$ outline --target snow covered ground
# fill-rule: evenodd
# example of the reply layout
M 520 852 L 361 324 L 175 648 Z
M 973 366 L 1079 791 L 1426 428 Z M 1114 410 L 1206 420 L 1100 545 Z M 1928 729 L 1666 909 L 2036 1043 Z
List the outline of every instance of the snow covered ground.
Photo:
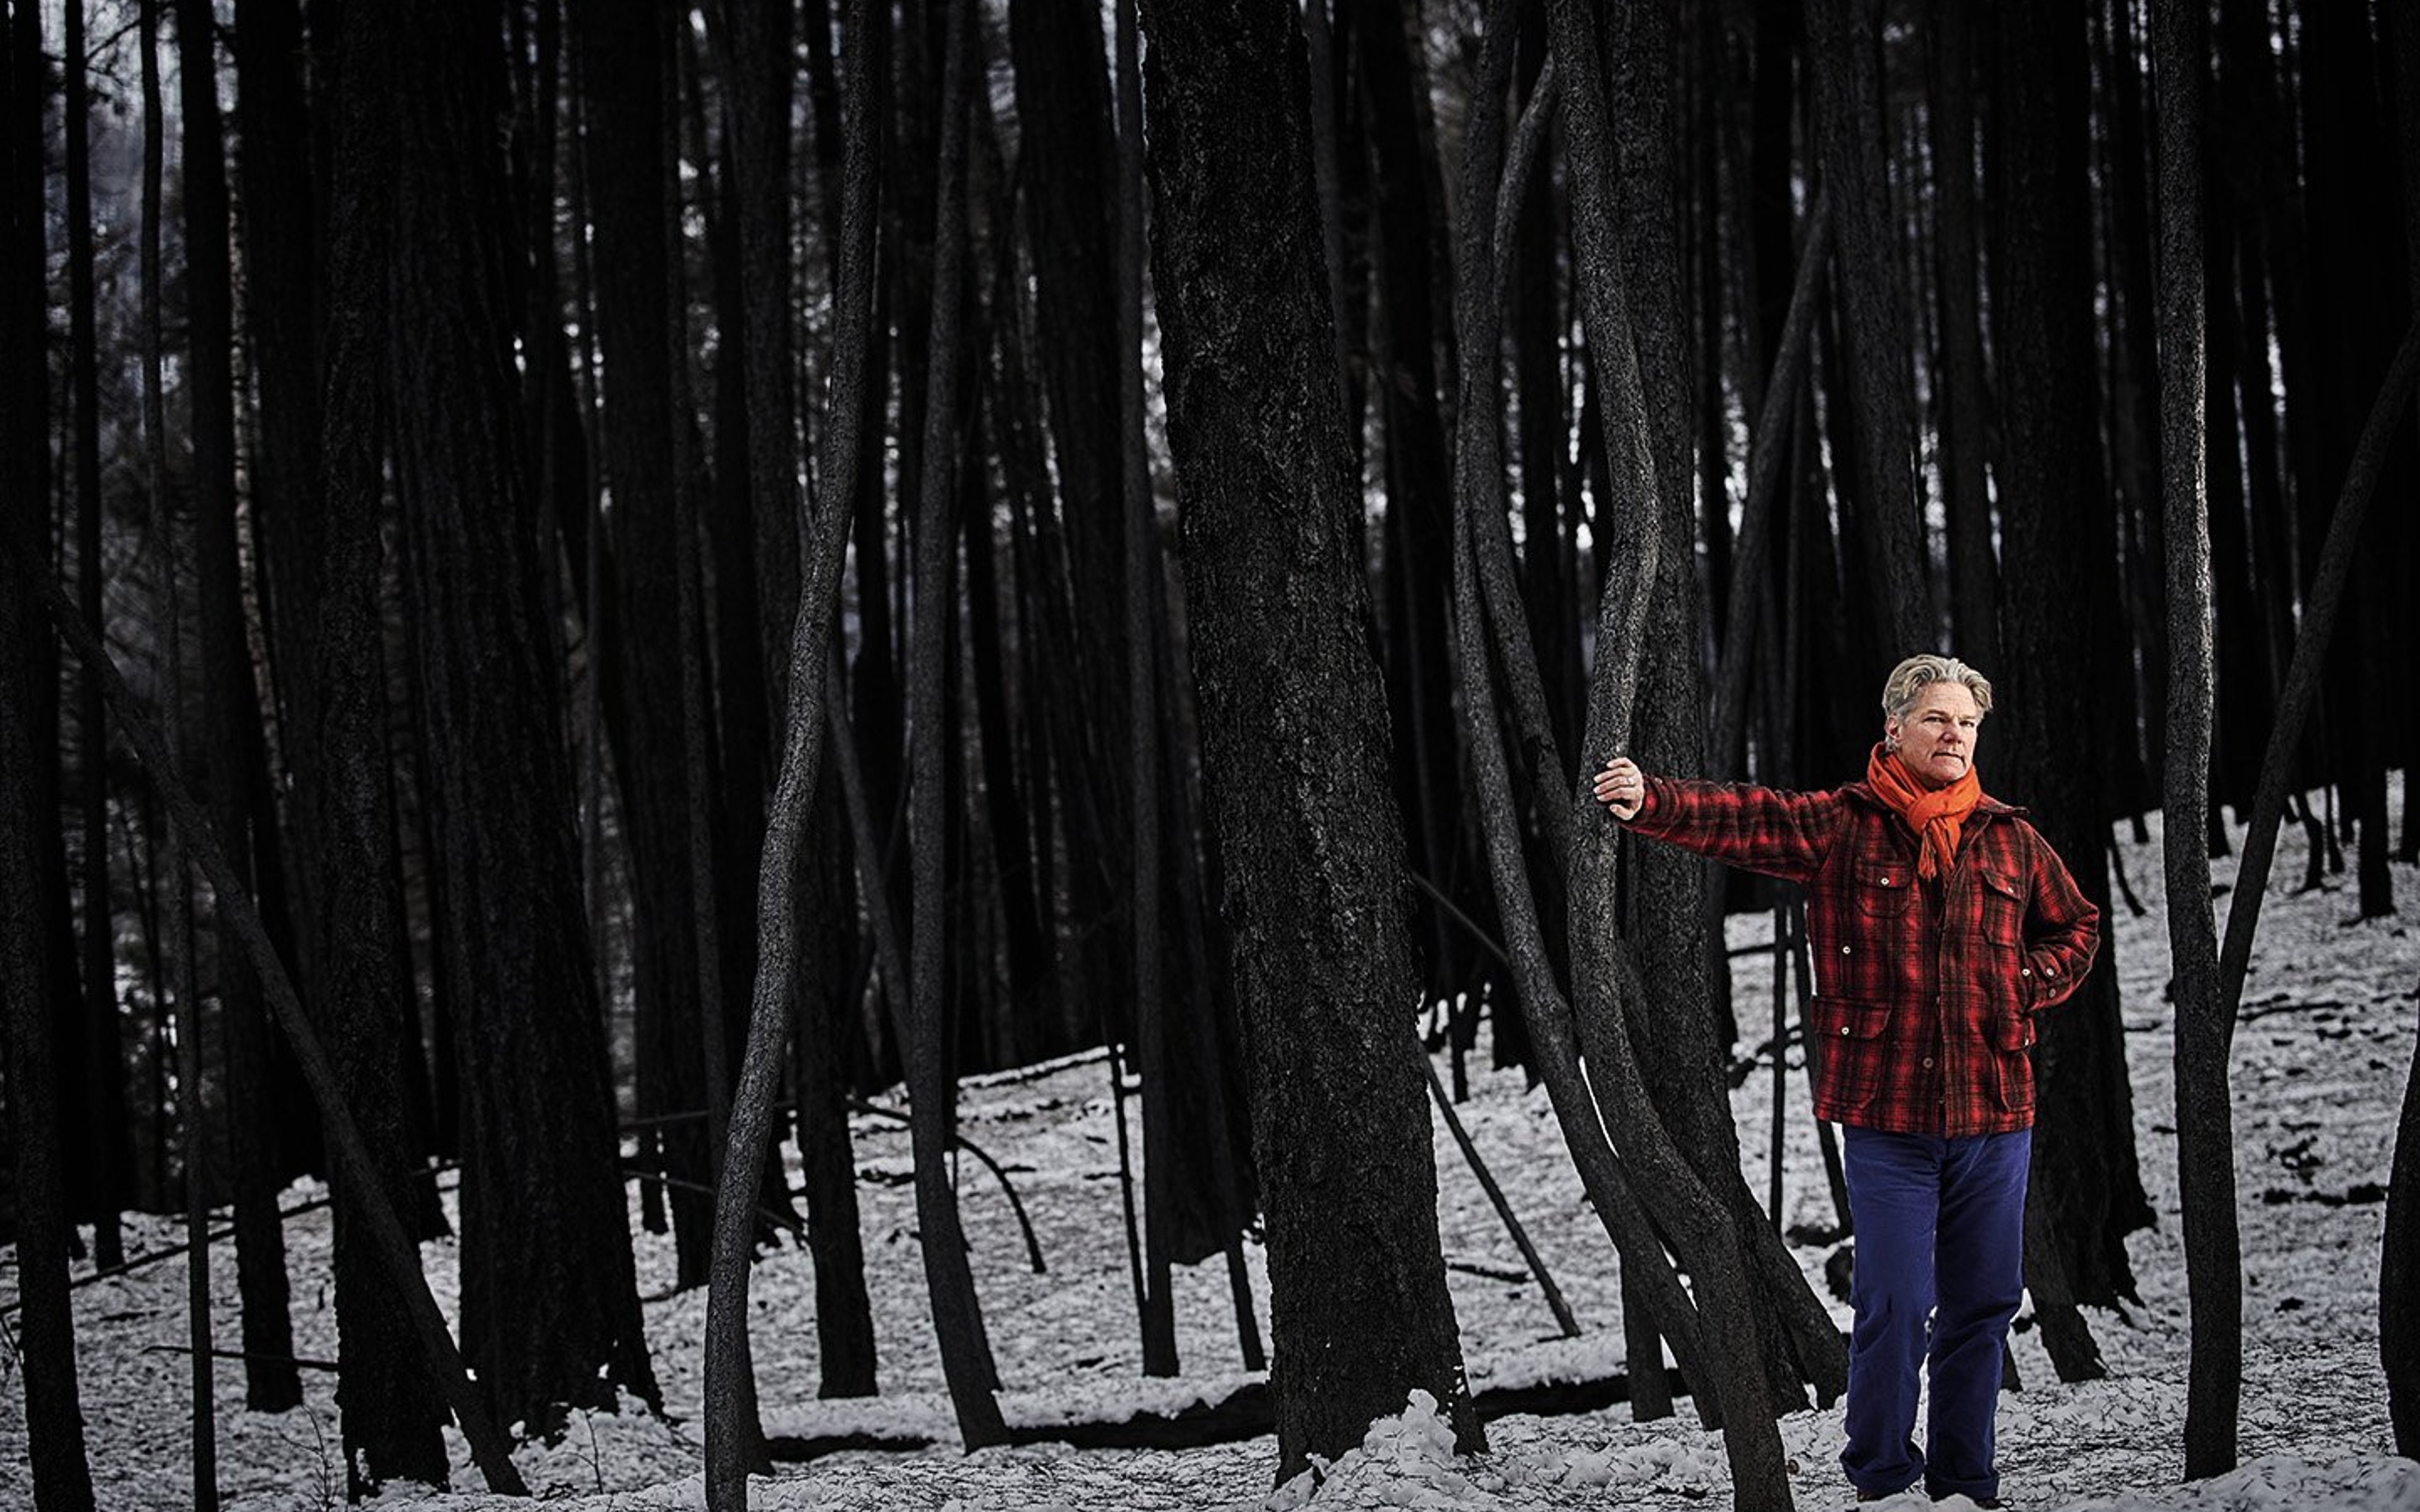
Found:
M 2187 1312 L 2177 1212 L 2166 951 L 2156 818 L 2150 844 L 2120 847 L 2148 915 L 2114 918 L 2144 1176 L 2162 1220 L 2130 1243 L 2144 1305 L 2089 1315 L 2112 1378 L 2062 1386 L 2023 1317 L 2014 1345 L 2025 1389 L 2002 1397 L 2000 1441 L 2008 1504 L 2129 1512 L 2308 1507 L 2420 1512 L 2420 1465 L 2394 1458 L 2378 1353 L 2377 1258 L 2397 1109 L 2412 1056 L 2420 975 L 2420 871 L 2397 868 L 2400 918 L 2354 924 L 2349 883 L 2299 897 L 2301 831 L 2285 834 L 2236 1043 L 2233 1077 L 2246 1289 L 2242 1470 L 2207 1483 L 2180 1486 Z M 923 1298 L 904 1127 L 864 1119 L 855 1128 L 883 1396 L 855 1403 L 818 1401 L 809 1259 L 787 1245 L 761 1258 L 752 1298 L 765 1427 L 770 1435 L 925 1437 L 935 1448 L 833 1454 L 755 1486 L 752 1504 L 776 1509 L 1068 1509 L 1440 1506 L 1678 1508 L 1730 1500 L 1721 1445 L 1690 1417 L 1634 1425 L 1626 1409 L 1496 1420 L 1487 1455 L 1457 1460 L 1427 1403 L 1379 1424 L 1324 1480 L 1273 1489 L 1270 1439 L 1182 1451 L 1079 1451 L 1057 1443 L 959 1454 Z M 1143 1380 L 1124 1251 L 1109 1072 L 1097 1057 L 967 1085 L 965 1131 L 1010 1168 L 1049 1266 L 1035 1275 L 1000 1189 L 970 1161 L 959 1179 L 965 1217 L 1012 1425 L 1089 1421 L 1221 1397 L 1244 1381 L 1224 1266 L 1213 1259 L 1177 1279 L 1181 1379 Z M 1437 1127 L 1441 1228 L 1469 1373 L 1479 1389 L 1609 1376 L 1621 1368 L 1620 1294 L 1609 1242 L 1585 1206 L 1544 1094 L 1474 1062 L 1465 1120 L 1583 1325 L 1582 1337 L 1564 1340 L 1462 1156 Z M 75 1292 L 80 1378 L 100 1504 L 121 1509 L 190 1505 L 182 1262 L 173 1260 Z M 594 1509 L 700 1507 L 702 1293 L 670 1294 L 670 1242 L 640 1233 L 638 1268 L 667 1412 L 580 1413 L 555 1441 L 522 1444 L 515 1458 L 539 1497 Z M 238 1512 L 341 1504 L 334 1376 L 309 1373 L 305 1407 L 275 1416 L 243 1412 L 240 1365 L 218 1373 L 222 1488 Z M 297 1355 L 335 1356 L 325 1211 L 289 1222 Z M 1847 1506 L 1838 1410 L 1793 1413 L 1781 1424 L 1801 1508 Z M 1832 1220 L 1797 1065 L 1786 1106 L 1785 1223 Z M 32 1505 L 14 1345 L 0 1384 L 0 1509 Z M 525 1504 L 488 1497 L 458 1438 L 453 1495 L 389 1491 L 383 1512 L 457 1512 Z M 1765 1191 L 1772 1083 L 1758 1074 L 1734 1096 L 1750 1189 Z M 237 1338 L 232 1255 L 213 1266 L 222 1346 Z M 426 1252 L 440 1304 L 452 1307 L 454 1251 L 442 1242 Z M 1741 973 L 1741 1015 L 1752 1023 L 1766 1005 L 1753 956 Z M 136 1219 L 130 1249 L 173 1245 L 174 1223 Z M 1252 1250 L 1253 1281 L 1265 1328 L 1266 1279 Z M 0 1281 L 14 1291 L 13 1252 L 0 1251 Z M 1740 919 L 1733 943 L 1750 943 L 1763 926 Z M 1825 1250 L 1799 1252 L 1815 1274 Z

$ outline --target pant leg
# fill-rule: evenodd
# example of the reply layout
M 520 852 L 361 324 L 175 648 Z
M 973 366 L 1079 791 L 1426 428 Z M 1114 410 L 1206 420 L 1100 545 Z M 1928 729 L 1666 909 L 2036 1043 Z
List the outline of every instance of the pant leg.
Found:
M 2022 1299 L 2023 1219 L 2029 1161 L 2030 1131 L 1950 1140 L 1942 1178 L 1937 1240 L 1938 1307 L 1929 1361 L 1928 1488 L 1936 1498 L 1959 1492 L 1979 1500 L 1998 1496 L 1998 1477 L 1994 1462 L 1994 1422 L 2008 1328 Z
M 1929 1315 L 1934 1304 L 1934 1235 L 1943 1140 L 1934 1136 L 1891 1134 L 1850 1125 L 1843 1130 L 1844 1171 L 1856 1239 L 1852 1298 L 1854 1318 L 1851 1337 L 1842 1467 L 1853 1486 L 1868 1493 L 1893 1494 L 1916 1483 L 1926 1472 L 1925 1457 L 1913 1441 Z

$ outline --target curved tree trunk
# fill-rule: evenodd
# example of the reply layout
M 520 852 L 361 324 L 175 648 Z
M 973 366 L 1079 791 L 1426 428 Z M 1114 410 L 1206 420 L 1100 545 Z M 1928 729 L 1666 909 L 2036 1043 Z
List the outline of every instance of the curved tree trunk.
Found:
M 1582 768 L 1629 747 L 1664 530 L 1660 517 L 1646 514 L 1662 496 L 1654 439 L 1626 296 L 1627 276 L 1614 190 L 1614 140 L 1590 11 L 1575 0 L 1553 0 L 1549 7 L 1567 134 L 1581 304 L 1596 373 L 1609 387 L 1606 413 L 1621 498 L 1634 501 L 1599 534 L 1599 552 L 1630 567 L 1619 589 L 1609 577 L 1599 617 L 1598 659 L 1592 675 Z M 1739 1506 L 1787 1507 L 1790 1498 L 1781 1445 L 1774 1421 L 1742 1243 L 1727 1205 L 1704 1186 L 1668 1132 L 1648 1095 L 1625 1018 L 1644 1008 L 1610 928 L 1598 927 L 1573 933 L 1574 998 L 1581 1044 L 1610 1133 L 1637 1175 L 1660 1226 L 1703 1296 L 1711 1386 L 1719 1396 Z M 1600 814 L 1576 837 L 1569 874 L 1573 915 L 1608 921 L 1616 916 L 1615 836 Z
M 749 1282 L 756 1221 L 754 1197 L 772 1129 L 772 1108 L 792 1021 L 799 922 L 797 890 L 801 849 L 827 743 L 827 711 L 841 693 L 841 677 L 799 672 L 835 663 L 835 614 L 847 535 L 859 498 L 875 297 L 876 120 L 865 103 L 874 98 L 877 19 L 874 0 L 853 0 L 847 17 L 844 82 L 851 106 L 841 172 L 834 333 L 825 458 L 787 654 L 792 678 L 776 792 L 770 806 L 758 888 L 757 963 L 747 1038 L 728 1121 L 723 1180 L 716 1195 L 706 1341 L 706 1496 L 714 1512 L 745 1512 L 748 1466 L 757 1444 L 746 1406 L 754 1399 L 747 1335 Z M 858 853 L 870 894 L 880 887 L 879 863 L 860 835 Z M 886 968 L 885 991 L 895 1000 L 901 993 L 894 975 Z M 835 745 L 850 736 L 836 727 L 829 737 Z
M 1453 560 L 1455 656 L 1466 745 L 1476 779 L 1481 836 L 1530 1053 L 1590 1199 L 1621 1258 L 1624 1317 L 1638 1417 L 1669 1416 L 1660 1339 L 1667 1336 L 1690 1381 L 1706 1381 L 1699 1319 L 1636 1197 L 1627 1172 L 1608 1138 L 1578 1058 L 1576 1031 L 1544 934 L 1520 835 L 1490 671 L 1490 630 L 1512 687 L 1516 737 L 1529 762 L 1552 865 L 1568 866 L 1571 814 L 1561 791 L 1570 779 L 1558 750 L 1511 573 L 1505 532 L 1481 516 L 1503 516 L 1501 432 L 1489 408 L 1497 384 L 1499 317 L 1497 281 L 1512 225 L 1507 212 L 1534 162 L 1556 90 L 1552 72 L 1543 73 L 1498 181 L 1499 102 L 1511 62 L 1510 7 L 1499 3 L 1491 12 L 1480 59 L 1474 110 L 1465 142 L 1456 313 L 1462 359 L 1455 459 L 1456 523 Z M 1719 1418 L 1716 1393 L 1700 1388 L 1696 1402 L 1709 1427 Z

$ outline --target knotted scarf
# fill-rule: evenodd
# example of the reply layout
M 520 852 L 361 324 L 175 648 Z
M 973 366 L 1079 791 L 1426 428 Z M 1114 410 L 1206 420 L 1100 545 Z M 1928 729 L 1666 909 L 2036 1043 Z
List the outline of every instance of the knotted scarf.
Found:
M 1918 878 L 1930 881 L 1953 868 L 1963 823 L 1982 795 L 1978 778 L 1972 763 L 1958 779 L 1936 789 L 1920 784 L 1897 757 L 1879 742 L 1869 754 L 1867 779 L 1876 794 L 1892 806 L 1922 841 L 1916 868 Z

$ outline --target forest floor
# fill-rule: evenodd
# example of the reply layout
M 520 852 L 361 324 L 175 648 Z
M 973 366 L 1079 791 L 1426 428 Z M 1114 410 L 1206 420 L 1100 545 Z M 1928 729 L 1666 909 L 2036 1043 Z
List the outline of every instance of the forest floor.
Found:
M 2394 1457 L 2379 1356 L 2378 1254 L 2397 1107 L 2413 1057 L 2420 978 L 2420 868 L 2396 869 L 2400 917 L 2354 923 L 2349 877 L 2300 895 L 2302 832 L 2284 835 L 2235 1046 L 2233 1082 L 2245 1288 L 2242 1470 L 2180 1486 L 2188 1315 L 2178 1214 L 2165 936 L 2156 815 L 2148 845 L 2119 831 L 2125 869 L 2149 912 L 2114 918 L 2142 1173 L 2160 1221 L 2129 1242 L 2141 1304 L 2088 1312 L 2110 1378 L 2061 1385 L 2024 1313 L 2012 1341 L 2024 1389 L 2002 1396 L 1999 1439 L 2007 1504 L 2131 1512 L 2319 1507 L 2420 1512 L 2420 1465 Z M 863 1119 L 854 1126 L 882 1397 L 819 1401 L 810 1260 L 785 1242 L 760 1258 L 752 1296 L 756 1366 L 768 1435 L 930 1441 L 923 1450 L 849 1450 L 792 1466 L 752 1489 L 752 1504 L 773 1509 L 1011 1509 L 1694 1506 L 1730 1499 L 1722 1446 L 1690 1413 L 1642 1425 L 1623 1406 L 1492 1421 L 1487 1453 L 1460 1459 L 1425 1403 L 1381 1423 L 1313 1489 L 1307 1478 L 1274 1489 L 1270 1437 L 1183 1450 L 1079 1450 L 1056 1442 L 960 1454 L 923 1303 L 905 1128 Z M 1010 1169 L 1049 1268 L 1037 1275 L 1000 1188 L 970 1161 L 959 1176 L 967 1229 L 1012 1424 L 1045 1429 L 1221 1400 L 1245 1384 L 1224 1264 L 1214 1258 L 1175 1278 L 1182 1378 L 1145 1381 L 1133 1322 L 1109 1072 L 1097 1055 L 964 1085 L 963 1129 Z M 1610 1244 L 1586 1204 L 1543 1090 L 1486 1069 L 1481 1050 L 1461 1115 L 1580 1321 L 1581 1337 L 1562 1338 L 1512 1242 L 1441 1124 L 1437 1128 L 1440 1227 L 1469 1374 L 1479 1391 L 1612 1378 L 1622 1366 L 1620 1293 Z M 99 1503 L 109 1509 L 191 1505 L 184 1266 L 176 1259 L 75 1291 L 80 1381 Z M 665 1412 L 576 1413 L 566 1433 L 521 1445 L 515 1458 L 539 1497 L 597 1511 L 700 1507 L 702 1291 L 672 1293 L 670 1239 L 635 1231 L 641 1283 Z M 242 1411 L 240 1366 L 222 1364 L 217 1380 L 221 1484 L 234 1512 L 341 1505 L 343 1486 L 334 1375 L 307 1373 L 305 1407 L 273 1416 Z M 297 1355 L 334 1358 L 327 1212 L 288 1222 Z M 1838 1409 L 1793 1412 L 1781 1423 L 1800 1508 L 1847 1507 Z M 1785 1110 L 1784 1224 L 1823 1227 L 1835 1221 L 1794 1056 Z M 30 1506 L 23 1392 L 12 1348 L 0 1386 L 0 1508 Z M 525 1504 L 487 1497 L 457 1437 L 452 1495 L 397 1487 L 373 1504 L 386 1512 L 487 1512 Z M 1733 1095 L 1750 1190 L 1767 1190 L 1773 1078 L 1762 1069 Z M 212 1270 L 222 1348 L 237 1342 L 233 1257 L 223 1250 Z M 1769 1011 L 1761 957 L 1742 957 L 1739 1013 L 1752 1026 Z M 455 1250 L 440 1241 L 424 1252 L 440 1303 L 453 1308 Z M 130 1250 L 174 1245 L 172 1220 L 135 1219 Z M 1247 1246 L 1265 1337 L 1267 1284 L 1258 1247 Z M 1828 1244 L 1797 1249 L 1820 1293 Z M 1752 944 L 1770 923 L 1739 918 L 1732 943 Z M 14 1251 L 0 1251 L 0 1282 L 14 1295 Z

